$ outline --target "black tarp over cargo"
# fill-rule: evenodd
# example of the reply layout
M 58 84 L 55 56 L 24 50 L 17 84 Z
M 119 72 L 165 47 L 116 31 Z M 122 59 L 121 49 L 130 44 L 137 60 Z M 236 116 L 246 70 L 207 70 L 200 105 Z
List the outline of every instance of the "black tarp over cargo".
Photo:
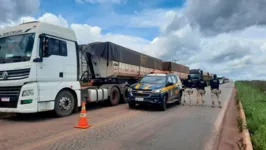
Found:
M 171 62 L 163 62 L 163 70 L 166 71 L 174 71 L 181 72 L 182 70 L 181 65 Z
M 121 62 L 134 65 L 140 65 L 140 54 L 134 51 L 124 47 L 118 45 L 110 42 L 95 42 L 87 45 L 80 45 L 80 50 L 88 52 L 99 57 L 105 58 L 105 59 L 109 61 L 110 60 Z
M 92 55 L 96 55 L 96 56 L 104 58 L 108 60 L 108 61 L 111 60 L 120 62 L 133 65 L 145 67 L 155 69 L 162 69 L 162 61 L 159 59 L 140 53 L 130 49 L 124 47 L 113 43 L 111 42 L 96 42 L 85 45 L 81 45 L 79 46 L 79 50 L 89 53 Z
M 177 64 L 173 62 L 165 61 L 167 62 L 163 62 L 163 70 L 166 71 L 174 71 L 184 73 L 189 73 L 189 68 L 186 66 L 179 64 Z

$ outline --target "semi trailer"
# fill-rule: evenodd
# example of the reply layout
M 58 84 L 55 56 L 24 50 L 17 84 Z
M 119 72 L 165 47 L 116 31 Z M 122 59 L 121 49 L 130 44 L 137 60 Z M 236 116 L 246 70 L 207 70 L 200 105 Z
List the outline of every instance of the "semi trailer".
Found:
M 66 116 L 77 110 L 81 105 L 82 100 L 89 102 L 98 102 L 105 101 L 114 106 L 127 100 L 129 86 L 140 78 L 152 71 L 162 71 L 165 63 L 161 60 L 135 51 L 110 42 L 97 42 L 86 44 L 78 45 L 76 36 L 73 30 L 46 23 L 34 21 L 26 23 L 0 30 L 0 112 L 27 113 L 33 113 L 53 110 L 59 116 Z M 176 70 L 175 72 L 184 77 L 184 71 Z
M 207 82 L 207 85 L 211 84 L 210 83 L 211 78 L 212 80 L 212 74 L 211 74 L 208 72 L 203 72 L 203 80 Z

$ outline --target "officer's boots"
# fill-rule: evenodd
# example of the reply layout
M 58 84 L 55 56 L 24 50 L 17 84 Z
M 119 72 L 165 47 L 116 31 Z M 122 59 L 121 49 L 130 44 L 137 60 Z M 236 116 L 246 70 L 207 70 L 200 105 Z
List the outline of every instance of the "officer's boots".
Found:
M 218 101 L 219 105 L 219 108 L 222 108 L 221 101 Z
M 214 108 L 215 106 L 214 107 L 215 102 L 213 100 L 212 102 L 212 106 L 210 106 Z

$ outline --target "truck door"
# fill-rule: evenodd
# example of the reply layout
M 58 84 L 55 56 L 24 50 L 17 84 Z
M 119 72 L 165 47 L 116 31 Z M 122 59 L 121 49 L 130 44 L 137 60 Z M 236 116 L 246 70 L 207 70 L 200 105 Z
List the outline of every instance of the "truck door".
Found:
M 39 88 L 40 97 L 40 101 L 49 101 L 55 99 L 52 95 L 54 89 L 59 83 L 63 81 L 64 63 L 63 65 L 62 57 L 64 57 L 64 53 L 63 51 L 64 49 L 62 45 L 62 40 L 56 38 L 50 37 L 42 37 L 46 40 L 48 48 L 46 49 L 41 51 L 40 55 L 42 55 L 42 62 L 38 63 L 37 62 L 37 67 L 36 71 L 38 84 Z M 43 45 L 42 40 L 42 38 L 40 38 L 40 43 L 41 47 Z

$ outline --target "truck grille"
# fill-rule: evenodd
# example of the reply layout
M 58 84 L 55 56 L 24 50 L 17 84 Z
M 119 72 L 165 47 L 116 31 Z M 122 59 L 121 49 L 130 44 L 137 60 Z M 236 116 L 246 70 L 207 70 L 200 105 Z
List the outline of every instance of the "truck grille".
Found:
M 134 97 L 149 97 L 151 94 L 151 90 L 147 91 L 141 90 L 133 90 L 132 93 Z
M 30 73 L 30 68 L 28 68 L 26 69 L 12 70 L 0 71 L 0 81 L 5 80 L 18 80 L 28 78 Z
M 18 101 L 20 92 L 21 90 L 21 86 L 17 86 L 15 87 L 0 87 L 0 108 L 16 108 L 17 106 Z M 2 98 L 9 98 L 9 101 L 8 102 L 4 101 L 3 103 Z

